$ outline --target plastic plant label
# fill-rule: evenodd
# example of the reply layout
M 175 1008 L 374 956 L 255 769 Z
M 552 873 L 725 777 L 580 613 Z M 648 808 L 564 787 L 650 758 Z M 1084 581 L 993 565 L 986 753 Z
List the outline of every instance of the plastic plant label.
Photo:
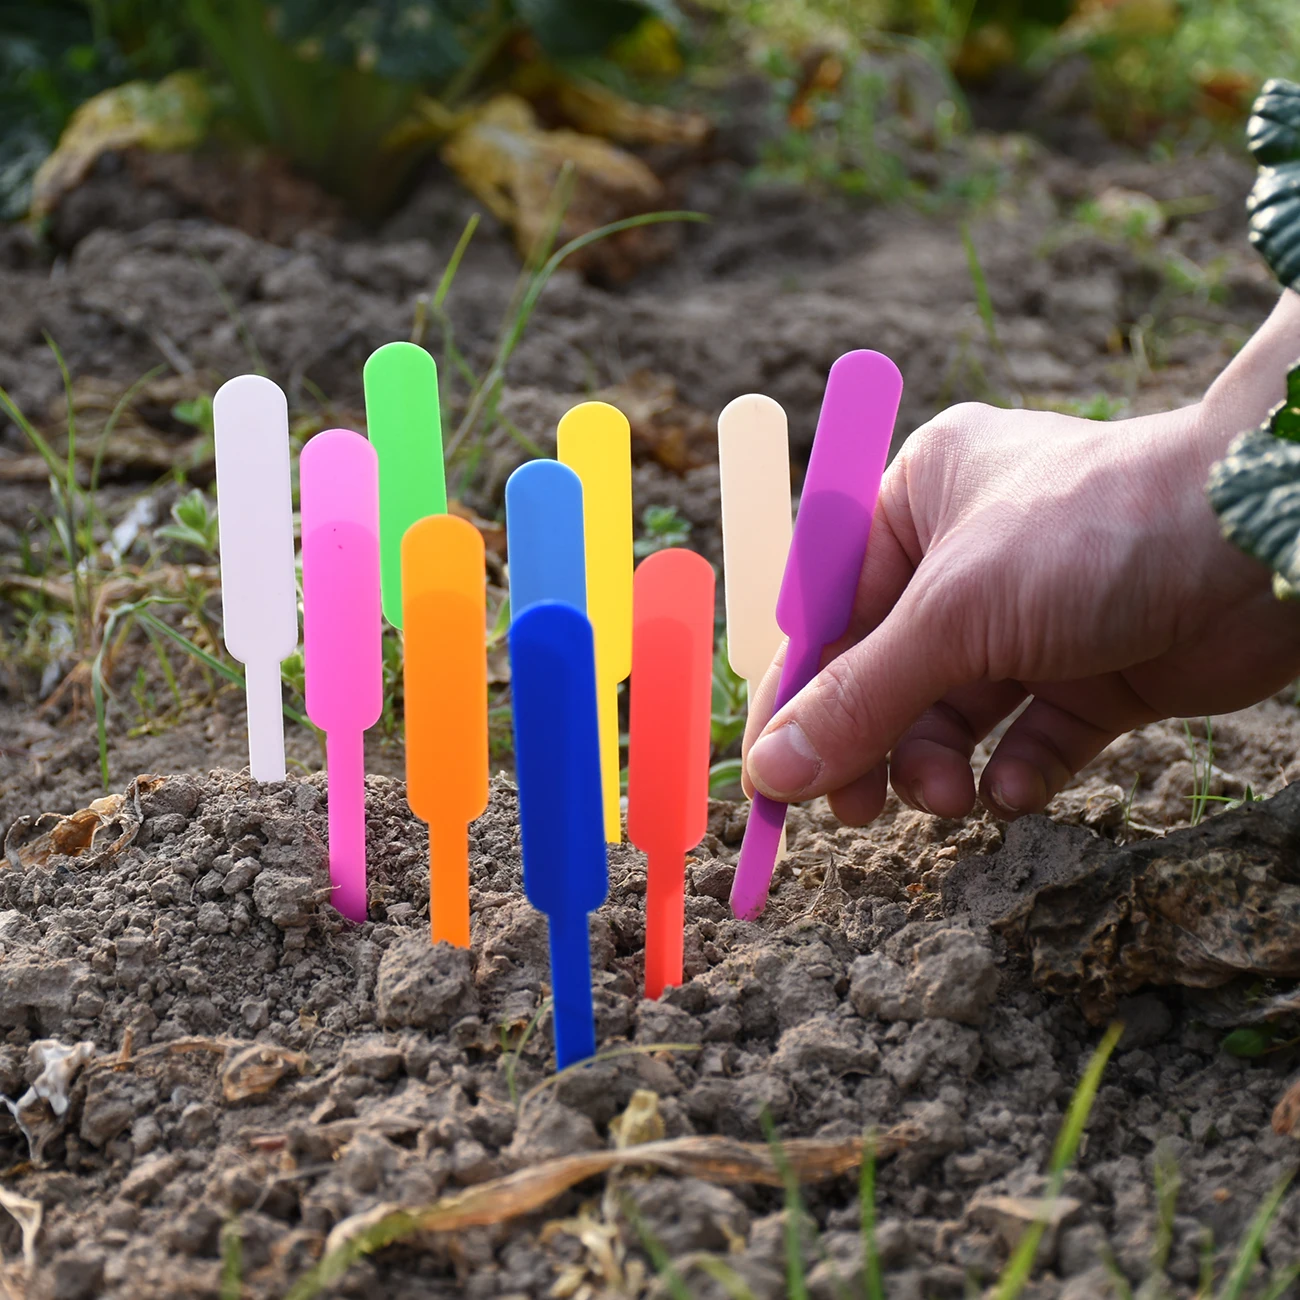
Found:
M 382 628 L 377 454 L 371 444 L 356 432 L 335 428 L 318 434 L 307 443 L 300 458 L 305 690 L 308 716 L 326 733 L 328 786 L 329 862 L 334 905 L 345 916 L 360 924 L 367 916 L 364 732 L 378 721 L 383 707 Z
M 645 997 L 657 999 L 665 987 L 682 983 L 683 962 L 685 854 L 702 840 L 707 831 L 715 580 L 712 566 L 698 554 L 684 549 L 667 549 L 648 556 L 637 568 L 634 580 L 634 618 L 629 737 L 628 838 L 647 855 Z
M 447 507 L 436 362 L 425 349 L 408 342 L 392 342 L 377 349 L 366 361 L 363 374 L 368 436 L 379 456 L 382 603 L 384 615 L 393 626 L 403 628 L 402 541 L 408 529 L 423 517 L 446 513 Z
M 467 826 L 484 812 L 488 798 L 488 751 L 485 552 L 481 535 L 470 522 L 447 514 L 421 519 L 408 530 L 402 546 L 407 796 L 412 811 L 430 826 L 430 914 L 432 939 L 468 948 L 470 939 L 469 878 Z
M 777 606 L 777 621 L 789 640 L 774 709 L 781 709 L 817 674 L 823 649 L 847 630 L 866 552 L 870 528 L 902 390 L 902 378 L 895 364 L 881 353 L 862 349 L 842 355 L 831 367 Z M 757 794 L 750 811 L 731 895 L 732 912 L 741 919 L 754 919 L 764 907 L 785 820 L 786 805 Z
M 227 650 L 245 666 L 250 773 L 259 782 L 282 781 L 286 777 L 280 665 L 298 645 L 297 603 L 287 402 L 282 391 L 269 378 L 245 374 L 223 383 L 213 400 L 223 634 Z
M 525 890 L 530 902 L 548 917 L 557 1066 L 562 1069 L 595 1054 L 595 1038 L 588 915 L 605 901 L 609 884 L 600 781 L 600 753 L 593 632 L 586 615 L 569 604 L 542 601 L 515 617 L 509 633 L 515 743 Z
M 614 407 L 602 402 L 585 402 L 569 410 L 561 420 L 557 432 L 558 459 L 575 470 L 583 486 L 587 611 L 594 632 L 601 745 L 601 771 L 606 837 L 610 843 L 621 840 L 618 686 L 631 672 L 633 547 L 630 426 L 626 417 Z

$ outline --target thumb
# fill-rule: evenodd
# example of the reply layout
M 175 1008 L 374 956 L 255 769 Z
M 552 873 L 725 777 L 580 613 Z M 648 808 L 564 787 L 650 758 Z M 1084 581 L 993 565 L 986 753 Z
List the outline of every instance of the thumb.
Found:
M 748 751 L 746 770 L 756 789 L 781 801 L 805 800 L 846 786 L 882 762 L 898 739 L 922 713 L 954 687 L 979 678 L 983 673 L 965 660 L 965 648 L 974 643 L 969 625 L 959 633 L 963 619 L 953 603 L 945 601 L 935 586 L 913 580 L 892 610 L 873 632 L 830 662 L 819 675 L 770 721 Z

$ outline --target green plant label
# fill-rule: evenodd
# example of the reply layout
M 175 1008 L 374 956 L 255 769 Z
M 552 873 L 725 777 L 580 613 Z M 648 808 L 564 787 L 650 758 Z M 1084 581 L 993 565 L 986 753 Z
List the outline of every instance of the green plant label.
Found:
M 381 588 L 383 614 L 395 627 L 402 628 L 401 541 L 409 526 L 426 516 L 446 513 L 447 503 L 436 364 L 427 351 L 409 342 L 393 342 L 378 348 L 364 366 L 364 388 L 368 435 L 379 457 Z

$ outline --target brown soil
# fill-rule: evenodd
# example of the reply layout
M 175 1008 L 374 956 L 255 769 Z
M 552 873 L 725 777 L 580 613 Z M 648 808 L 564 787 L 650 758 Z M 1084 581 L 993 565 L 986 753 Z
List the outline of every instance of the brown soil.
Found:
M 337 1223 L 386 1203 L 414 1206 L 558 1155 L 604 1147 L 637 1089 L 654 1092 L 666 1137 L 709 1133 L 762 1143 L 764 1113 L 782 1137 L 852 1138 L 908 1122 L 909 1144 L 879 1170 L 879 1245 L 890 1297 L 956 1296 L 995 1277 L 1036 1193 L 1069 1095 L 1100 1035 L 1072 1000 L 1035 990 L 1024 954 L 942 891 L 952 866 L 998 874 L 1003 830 L 988 818 L 939 822 L 893 804 L 869 831 L 839 829 L 820 805 L 796 811 L 772 903 L 757 925 L 732 921 L 725 903 L 745 812 L 720 803 L 689 870 L 687 983 L 653 1004 L 639 999 L 644 860 L 630 848 L 612 852 L 610 900 L 591 920 L 601 1048 L 683 1042 L 695 1048 L 618 1056 L 531 1094 L 553 1069 L 547 1017 L 521 1052 L 512 1049 L 546 996 L 546 922 L 522 898 L 513 788 L 501 777 L 472 836 L 474 951 L 428 946 L 424 831 L 405 808 L 398 743 L 372 736 L 369 791 L 372 922 L 350 928 L 325 904 L 323 779 L 314 738 L 293 729 L 289 749 L 303 769 L 282 786 L 251 787 L 242 766 L 239 699 L 228 690 L 157 734 L 126 735 L 137 655 L 125 654 L 115 676 L 112 789 L 153 771 L 118 811 L 120 846 L 32 862 L 32 825 L 13 833 L 14 868 L 0 871 L 0 1093 L 15 1103 L 49 1063 L 45 1040 L 95 1045 L 70 1087 L 66 1115 L 18 1106 L 28 1130 L 0 1119 L 0 1188 L 43 1205 L 31 1298 L 218 1296 L 223 1223 L 241 1237 L 244 1295 L 278 1297 L 315 1262 Z M 507 413 L 544 448 L 567 402 L 649 370 L 675 380 L 678 402 L 710 418 L 734 394 L 758 388 L 785 403 L 799 453 L 806 451 L 827 366 L 846 347 L 874 345 L 900 361 L 907 383 L 899 438 L 950 401 L 1020 395 L 1037 405 L 1119 394 L 1138 412 L 1194 400 L 1273 301 L 1269 281 L 1245 245 L 1239 208 L 1251 173 L 1232 157 L 1092 166 L 995 142 L 1007 172 L 1001 198 L 973 230 L 995 302 L 1002 359 L 979 322 L 956 221 L 749 184 L 741 162 L 719 157 L 684 181 L 683 205 L 713 213 L 712 226 L 682 232 L 676 258 L 615 293 L 560 274 L 511 364 Z M 469 203 L 436 175 L 378 236 L 302 234 L 287 247 L 162 211 L 124 174 L 104 177 L 66 255 L 49 265 L 16 233 L 0 234 L 0 384 L 40 417 L 61 391 L 42 331 L 58 340 L 74 374 L 128 383 L 161 360 L 223 377 L 249 368 L 249 339 L 300 410 L 327 393 L 332 423 L 356 421 L 362 360 L 379 343 L 409 334 L 415 296 L 435 283 Z M 1170 1294 L 1191 1296 L 1208 1231 L 1225 1263 L 1262 1197 L 1294 1159 L 1294 1139 L 1273 1134 L 1268 1119 L 1295 1063 L 1292 1048 L 1246 1063 L 1219 1050 L 1223 1029 L 1202 1003 L 1166 987 L 1124 1001 L 1125 1031 L 1029 1295 L 1069 1300 L 1109 1295 L 1105 1251 L 1138 1283 L 1158 1237 L 1153 1171 L 1158 1147 L 1176 1159 L 1183 1181 L 1169 1256 Z M 634 1292 L 642 1239 L 591 1181 L 532 1215 L 394 1246 L 354 1266 L 325 1295 L 506 1297 Z M 616 1181 L 700 1297 L 724 1294 L 693 1262 L 701 1252 L 725 1253 L 759 1299 L 785 1295 L 783 1195 L 774 1189 L 633 1171 Z M 101 793 L 92 725 L 60 704 L 41 712 L 35 672 L 10 655 L 0 682 L 0 822 L 81 808 Z M 1055 817 L 1109 837 L 1163 833 L 1189 820 L 1192 771 L 1182 724 L 1156 724 L 1117 743 L 1055 804 Z M 1289 696 L 1214 722 L 1214 795 L 1273 794 L 1294 774 L 1300 718 Z M 862 1275 L 855 1178 L 841 1175 L 809 1189 L 811 1295 L 827 1299 Z M 507 238 L 494 230 L 474 244 L 450 300 L 461 346 L 484 361 L 517 268 Z M 1147 250 L 1068 222 L 1079 201 L 1117 186 L 1168 200 L 1208 196 Z M 693 544 L 717 560 L 717 482 L 707 449 L 681 476 L 647 453 L 636 469 L 637 507 L 671 503 L 694 525 Z M 11 555 L 49 509 L 45 485 L 0 477 L 0 550 Z M 494 434 L 461 498 L 492 518 L 506 473 L 525 453 Z M 113 519 L 146 494 L 161 519 L 177 491 L 110 467 Z M 1300 1205 L 1292 1198 L 1269 1229 L 1264 1262 L 1275 1269 L 1300 1259 Z M 0 1247 L 19 1286 L 17 1222 L 0 1215 Z M 0 443 L 0 465 L 29 451 L 10 428 Z M 1176 268 L 1213 268 L 1189 288 Z M 231 1101 L 248 1079 L 270 1085 Z

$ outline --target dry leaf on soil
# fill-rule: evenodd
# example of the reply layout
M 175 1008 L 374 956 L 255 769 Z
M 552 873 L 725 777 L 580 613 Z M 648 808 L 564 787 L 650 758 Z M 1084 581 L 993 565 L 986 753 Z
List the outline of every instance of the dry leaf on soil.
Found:
M 51 813 L 19 817 L 10 827 L 4 839 L 4 858 L 9 867 L 20 870 L 43 866 L 57 858 L 80 858 L 88 865 L 101 862 L 124 851 L 136 839 L 143 816 L 140 805 L 141 797 L 162 785 L 166 778 L 146 774 L 135 777 L 124 793 L 110 795 L 93 801 L 88 808 L 67 815 Z
M 587 1178 L 630 1166 L 650 1166 L 669 1173 L 721 1183 L 784 1186 L 784 1175 L 768 1145 L 710 1136 L 680 1138 L 557 1158 L 472 1187 L 427 1206 L 406 1208 L 389 1202 L 339 1222 L 329 1234 L 323 1261 L 294 1287 L 287 1300 L 302 1300 L 342 1275 L 355 1258 L 418 1233 L 458 1231 L 467 1227 L 492 1225 L 535 1211 Z M 784 1164 L 800 1182 L 814 1182 L 848 1173 L 860 1165 L 864 1148 L 860 1139 L 837 1140 L 797 1139 L 783 1144 Z M 923 1135 L 917 1124 L 906 1122 L 878 1135 L 874 1146 L 877 1159 L 887 1158 Z
M 43 163 L 34 177 L 31 215 L 36 218 L 49 215 L 67 193 L 76 188 L 103 154 L 133 147 L 166 150 L 195 148 L 205 137 L 213 106 L 201 73 L 179 70 L 155 84 L 137 80 L 106 90 L 81 104 L 72 115 L 53 153 Z
M 527 101 L 515 95 L 502 93 L 459 122 L 442 147 L 442 158 L 468 188 L 495 216 L 512 229 L 520 255 L 529 257 L 545 230 L 553 192 L 566 165 L 574 168 L 574 188 L 559 234 L 563 241 L 620 218 L 653 210 L 663 198 L 663 186 L 646 164 L 605 140 L 569 130 L 545 131 Z M 646 261 L 661 255 L 666 247 L 662 230 L 640 227 L 592 245 L 570 263 L 615 279 L 625 278 Z
M 311 1063 L 304 1053 L 292 1051 L 269 1043 L 254 1043 L 233 1054 L 223 1069 L 221 1079 L 223 1095 L 226 1101 L 233 1103 L 267 1092 L 291 1069 L 300 1074 L 305 1073 Z
M 595 398 L 615 406 L 626 415 L 631 426 L 632 452 L 635 461 L 654 460 L 676 474 L 684 474 L 687 470 L 716 462 L 717 440 L 715 421 L 707 413 L 684 403 L 678 398 L 676 382 L 667 375 L 643 369 L 636 372 L 623 382 L 594 394 Z
M 22 1237 L 22 1253 L 26 1275 L 30 1278 L 36 1264 L 35 1243 L 43 1219 L 43 1207 L 41 1203 L 13 1192 L 0 1185 L 0 1206 L 18 1223 Z M 4 1273 L 0 1271 L 1 1281 Z M 4 1265 L 0 1262 L 1 1271 Z

